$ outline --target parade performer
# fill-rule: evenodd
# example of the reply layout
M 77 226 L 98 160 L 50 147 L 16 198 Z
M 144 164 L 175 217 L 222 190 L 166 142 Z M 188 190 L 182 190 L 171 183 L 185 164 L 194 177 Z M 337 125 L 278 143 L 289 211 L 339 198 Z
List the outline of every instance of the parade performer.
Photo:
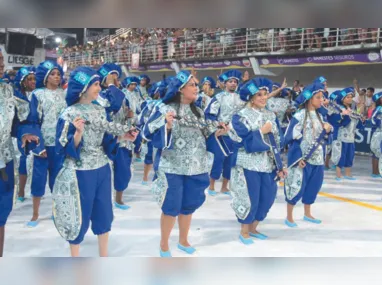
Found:
M 136 133 L 127 133 L 132 128 L 115 123 L 109 123 L 109 116 L 103 107 L 93 103 L 97 98 L 100 91 L 100 79 L 95 70 L 87 67 L 78 67 L 71 73 L 68 85 L 66 100 L 68 106 L 60 116 L 57 126 L 56 138 L 56 153 L 64 161 L 56 179 L 53 192 L 53 210 L 55 226 L 62 237 L 70 242 L 71 256 L 79 256 L 80 244 L 83 240 L 91 220 L 93 233 L 98 236 L 100 256 L 108 256 L 108 234 L 111 229 L 113 218 L 112 204 L 111 171 L 108 158 L 113 160 L 119 149 L 118 141 L 135 140 Z
M 100 105 L 105 107 L 111 121 L 124 125 L 130 123 L 133 116 L 132 112 L 129 109 L 128 104 L 125 98 L 125 94 L 119 89 L 120 84 L 119 79 L 122 73 L 121 69 L 117 64 L 111 63 L 105 63 L 97 72 L 100 77 L 101 86 L 103 90 L 98 97 L 97 101 Z M 115 194 L 115 199 L 114 206 L 122 210 L 126 210 L 131 208 L 123 202 L 123 193 L 128 187 L 132 174 L 131 168 L 133 144 L 129 141 L 124 141 L 119 144 L 118 151 L 113 161 L 113 175 Z
M 140 79 L 135 76 L 126 77 L 122 82 L 123 90 L 129 107 L 134 114 L 134 119 L 133 117 L 132 122 L 135 126 L 137 124 L 138 116 L 142 110 L 141 108 L 144 101 L 145 101 L 137 87 L 138 84 L 140 84 Z M 136 156 L 136 162 L 141 162 L 142 160 L 140 156 L 140 151 L 142 138 L 139 134 L 134 143 L 134 152 Z
M 288 175 L 285 180 L 284 192 L 286 197 L 287 207 L 287 217 L 284 223 L 290 227 L 297 227 L 293 217 L 293 208 L 301 198 L 304 205 L 304 220 L 313 223 L 320 224 L 321 220 L 315 219 L 311 213 L 311 205 L 315 202 L 317 195 L 321 188 L 324 176 L 324 168 L 325 144 L 329 143 L 331 138 L 330 134 L 333 128 L 330 124 L 324 121 L 323 117 L 318 111 L 323 102 L 324 85 L 320 83 L 314 83 L 305 87 L 301 94 L 297 97 L 296 102 L 301 109 L 295 114 L 286 131 L 285 138 L 285 144 L 289 144 L 288 159 Z
M 149 94 L 148 95 L 148 90 L 150 82 L 150 77 L 145 74 L 143 74 L 138 77 L 139 79 L 139 84 L 138 88 L 137 88 L 142 98 L 145 100 L 148 98 Z
M 25 114 L 27 114 L 26 109 L 22 107 L 30 102 L 32 93 L 36 87 L 36 77 L 35 79 L 36 68 L 33 66 L 27 66 L 19 69 L 16 74 L 15 81 L 15 87 L 14 91 L 15 99 L 17 103 L 17 109 L 21 109 L 16 115 L 21 116 L 20 121 L 24 121 L 27 119 L 22 117 Z M 25 154 L 21 151 L 18 170 L 19 178 L 19 185 L 18 200 L 24 203 L 25 197 L 25 188 L 27 180 L 27 154 Z
M 179 224 L 179 238 L 178 249 L 192 255 L 196 249 L 189 244 L 188 237 L 192 215 L 205 201 L 205 196 L 204 192 L 207 188 L 209 183 L 208 173 L 211 167 L 208 163 L 208 151 L 220 155 L 227 155 L 227 150 L 220 136 L 227 133 L 228 127 L 223 123 L 217 123 L 213 134 L 205 123 L 203 110 L 195 106 L 198 90 L 197 85 L 189 71 L 180 71 L 168 86 L 166 94 L 162 100 L 164 104 L 153 113 L 144 127 L 144 137 L 152 141 L 154 147 L 158 149 L 157 157 L 160 157 L 156 178 L 153 182 L 152 191 L 162 211 L 161 220 L 161 230 L 160 257 L 171 257 L 169 246 L 169 238 L 177 216 Z
M 201 109 L 205 110 L 211 101 L 214 94 L 214 90 L 216 87 L 216 83 L 214 79 L 208 76 L 204 77 L 201 81 L 202 91 L 203 92 L 199 93 L 198 98 L 196 103 Z
M 61 67 L 55 62 L 51 61 L 44 61 L 36 68 L 36 85 L 37 89 L 33 91 L 30 101 L 30 111 L 24 124 L 19 127 L 18 138 L 22 138 L 26 134 L 37 135 L 40 139 L 39 145 L 31 145 L 27 147 L 31 152 L 27 160 L 31 159 L 31 173 L 28 173 L 28 179 L 31 178 L 31 191 L 33 198 L 33 215 L 31 219 L 27 224 L 28 227 L 35 227 L 38 225 L 39 211 L 41 199 L 44 196 L 48 173 L 49 171 L 49 187 L 52 191 L 55 178 L 57 171 L 57 166 L 61 163 L 56 159 L 55 146 L 55 133 L 56 127 L 60 113 L 66 108 L 65 96 L 65 92 L 60 86 L 62 81 L 63 71 Z
M 248 102 L 246 107 L 233 116 L 232 121 L 232 129 L 229 134 L 238 150 L 234 153 L 233 166 L 231 173 L 230 187 L 233 198 L 231 205 L 241 226 L 241 232 L 239 236 L 241 242 L 247 245 L 254 243 L 251 237 L 266 240 L 267 236 L 257 231 L 258 224 L 265 219 L 269 210 L 272 206 L 276 197 L 277 189 L 277 185 L 275 180 L 276 176 L 283 178 L 287 171 L 283 168 L 280 152 L 283 144 L 283 138 L 278 120 L 274 113 L 265 109 L 267 102 L 268 94 L 272 87 L 272 82 L 265 78 L 257 78 L 245 84 L 240 90 L 240 96 L 242 100 Z
M 225 90 L 214 96 L 210 103 L 207 107 L 205 111 L 206 120 L 228 123 L 232 120 L 232 116 L 240 111 L 244 107 L 246 103 L 240 99 L 240 95 L 236 92 L 242 76 L 241 72 L 234 70 L 229 70 L 219 76 L 219 81 L 225 84 Z M 210 184 L 208 192 L 211 196 L 217 195 L 215 188 L 215 181 L 220 179 L 221 174 L 223 173 L 223 181 L 221 193 L 229 195 L 228 183 L 231 175 L 232 153 L 228 156 L 214 155 L 213 164 L 210 176 Z M 232 149 L 232 141 L 227 134 L 223 139 L 226 146 L 230 149 Z
M 144 126 L 146 124 L 154 109 L 160 105 L 162 101 L 161 98 L 163 98 L 165 94 L 166 88 L 166 84 L 164 80 L 159 82 L 153 83 L 151 87 L 148 92 L 150 99 L 147 99 L 142 106 L 143 108 L 141 112 L 138 117 L 138 125 L 141 130 Z M 144 159 L 144 170 L 142 182 L 142 185 L 148 185 L 148 176 L 153 164 L 154 150 L 152 142 L 143 137 L 142 140 L 142 145 L 141 154 L 144 154 L 145 158 Z
M 16 135 L 14 127 L 15 118 L 16 102 L 14 96 L 14 92 L 12 87 L 4 82 L 0 79 L 0 258 L 3 256 L 3 252 L 5 235 L 5 225 L 14 205 L 16 196 L 14 189 L 14 163 L 13 159 L 14 155 L 14 148 L 12 144 L 12 136 L 15 137 Z M 25 135 L 23 138 L 23 145 L 27 142 L 32 143 L 38 143 L 38 137 L 31 135 Z M 4 71 L 3 55 L 0 48 L 0 78 L 1 78 Z M 26 108 L 28 108 L 29 104 L 26 104 Z
M 370 146 L 373 155 L 372 158 L 372 162 L 373 172 L 371 176 L 374 178 L 380 178 L 382 174 L 382 162 L 381 157 L 382 147 L 381 149 L 382 141 L 382 92 L 374 94 L 372 98 L 376 106 L 373 112 L 371 120 L 372 125 L 374 130 L 371 141 Z
M 342 117 L 341 121 L 339 123 L 338 135 L 337 139 L 338 143 L 333 145 L 332 150 L 332 160 L 336 166 L 336 180 L 340 182 L 342 177 L 341 170 L 343 168 L 345 168 L 345 173 L 344 178 L 350 180 L 356 180 L 356 178 L 352 176 L 351 170 L 355 154 L 355 135 L 356 129 L 363 129 L 364 125 L 363 124 L 365 120 L 362 115 L 355 113 L 351 110 L 353 99 L 355 93 L 353 87 L 348 87 L 341 91 L 339 95 L 336 99 L 338 105 L 340 105 L 343 109 L 348 110 L 349 113 Z M 334 161 L 335 151 L 341 154 L 338 161 Z

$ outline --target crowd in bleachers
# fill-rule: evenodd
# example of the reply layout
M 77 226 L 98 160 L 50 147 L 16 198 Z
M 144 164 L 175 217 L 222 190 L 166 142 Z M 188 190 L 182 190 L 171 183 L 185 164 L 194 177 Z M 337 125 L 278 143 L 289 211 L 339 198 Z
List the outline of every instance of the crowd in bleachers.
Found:
M 379 28 L 275 28 L 269 29 L 247 28 L 133 28 L 127 33 L 114 37 L 107 37 L 97 42 L 90 42 L 84 46 L 79 45 L 71 47 L 60 46 L 58 53 L 70 67 L 81 65 L 98 65 L 107 62 L 130 62 L 132 54 L 139 53 L 141 62 L 159 62 L 173 59 L 227 56 L 233 56 L 244 53 L 305 50 L 320 49 L 328 47 L 345 46 L 358 44 L 375 43 L 379 41 Z

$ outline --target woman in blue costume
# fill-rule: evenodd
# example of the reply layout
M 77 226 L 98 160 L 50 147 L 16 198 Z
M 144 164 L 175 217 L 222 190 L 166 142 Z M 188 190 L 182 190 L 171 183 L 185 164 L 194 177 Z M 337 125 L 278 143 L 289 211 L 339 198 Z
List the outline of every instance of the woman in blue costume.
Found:
M 345 173 L 344 178 L 348 180 L 356 180 L 356 178 L 352 176 L 351 170 L 355 154 L 355 133 L 357 129 L 364 129 L 364 118 L 361 116 L 356 114 L 351 110 L 351 106 L 355 92 L 353 87 L 343 89 L 336 99 L 338 105 L 339 105 L 344 109 L 349 111 L 342 117 L 338 124 L 339 124 L 338 134 L 337 139 L 340 143 L 338 152 L 341 153 L 340 157 L 336 165 L 336 180 L 341 182 L 341 169 L 345 167 Z
M 285 181 L 284 192 L 286 197 L 287 207 L 287 217 L 284 223 L 290 227 L 297 227 L 293 217 L 293 211 L 294 207 L 301 198 L 304 205 L 304 220 L 318 224 L 322 222 L 311 215 L 311 205 L 315 202 L 317 195 L 321 188 L 324 177 L 325 144 L 329 141 L 330 137 L 328 135 L 332 130 L 332 126 L 328 123 L 324 121 L 323 117 L 318 110 L 322 106 L 325 87 L 322 83 L 314 83 L 305 87 L 303 91 L 296 100 L 296 102 L 300 109 L 294 116 L 289 125 L 286 131 L 285 138 L 285 145 L 290 145 L 288 153 L 288 162 L 289 172 Z M 316 150 L 312 147 L 319 137 L 319 144 Z
M 63 72 L 62 68 L 55 62 L 51 61 L 44 61 L 36 68 L 36 88 L 31 95 L 30 104 L 30 111 L 25 122 L 20 125 L 18 137 L 21 138 L 26 134 L 31 134 L 40 137 L 40 143 L 37 145 L 30 145 L 28 150 L 31 150 L 30 155 L 32 167 L 31 180 L 31 191 L 33 198 L 33 214 L 31 220 L 27 224 L 28 227 L 37 227 L 39 220 L 39 211 L 41 199 L 45 193 L 46 184 L 49 171 L 49 187 L 52 191 L 56 174 L 57 174 L 57 166 L 61 163 L 56 159 L 55 148 L 55 132 L 58 119 L 60 114 L 66 107 L 65 96 L 65 92 L 61 87 Z
M 14 92 L 11 86 L 0 79 L 0 257 L 2 257 L 3 253 L 5 233 L 5 226 L 8 218 L 12 210 L 15 201 L 14 184 L 14 167 L 13 154 L 14 148 L 12 144 L 12 137 L 16 137 L 15 128 L 18 124 L 15 120 L 15 111 L 17 103 L 14 96 Z M 30 143 L 38 143 L 38 137 L 31 135 L 25 135 L 23 139 L 23 144 Z M 2 77 L 4 70 L 3 56 L 0 48 L 0 78 Z M 25 106 L 28 108 L 28 104 Z
M 207 76 L 202 79 L 200 84 L 202 87 L 202 92 L 199 93 L 198 98 L 196 104 L 198 104 L 198 106 L 204 110 L 205 110 L 211 101 L 213 96 L 214 96 L 214 91 L 216 87 L 216 83 L 214 79 L 211 77 Z
M 161 220 L 161 230 L 160 257 L 171 257 L 169 245 L 169 238 L 177 217 L 179 224 L 179 238 L 178 249 L 192 255 L 196 249 L 189 244 L 188 237 L 192 215 L 205 201 L 204 191 L 208 188 L 209 180 L 208 151 L 221 155 L 228 155 L 222 144 L 221 136 L 227 132 L 228 128 L 222 123 L 216 132 L 211 133 L 205 123 L 203 111 L 195 106 L 198 90 L 197 85 L 191 74 L 186 71 L 180 71 L 168 86 L 166 94 L 162 100 L 164 104 L 153 113 L 144 127 L 143 133 L 145 137 L 153 142 L 153 146 L 158 149 L 159 161 L 158 169 L 152 190 L 162 211 Z
M 136 137 L 136 133 L 129 133 L 121 127 L 122 125 L 115 123 L 109 124 L 108 115 L 104 108 L 91 102 L 97 99 L 100 89 L 100 80 L 95 70 L 87 67 L 79 67 L 72 72 L 69 80 L 66 101 L 68 106 L 60 116 L 57 126 L 56 139 L 56 151 L 59 157 L 64 159 L 62 166 L 57 176 L 53 192 L 53 209 L 55 226 L 62 237 L 70 242 L 71 256 L 79 256 L 80 245 L 89 227 L 91 220 L 93 233 L 98 236 L 100 256 L 108 256 L 108 234 L 111 229 L 113 218 L 112 204 L 111 171 L 108 158 L 113 159 L 118 152 L 119 142 L 126 140 L 133 141 Z
M 280 151 L 283 145 L 283 137 L 279 123 L 275 114 L 265 108 L 267 103 L 268 94 L 272 87 L 272 82 L 265 78 L 257 78 L 245 84 L 240 90 L 240 96 L 243 101 L 248 102 L 246 107 L 233 116 L 232 121 L 232 129 L 229 133 L 237 149 L 234 154 L 233 165 L 231 173 L 230 188 L 232 192 L 233 199 L 231 205 L 241 226 L 241 230 L 239 238 L 242 243 L 248 245 L 253 243 L 252 237 L 265 240 L 267 236 L 257 231 L 258 224 L 265 219 L 276 198 L 277 190 L 276 175 L 283 179 L 286 172 L 282 165 Z M 271 153 L 278 156 L 280 164 L 276 168 L 275 160 Z M 271 132 L 277 145 L 272 146 L 269 136 Z
M 27 102 L 30 102 L 32 93 L 36 87 L 36 76 L 35 78 L 36 68 L 33 66 L 27 66 L 19 69 L 16 74 L 15 81 L 15 96 L 18 103 L 19 101 L 20 110 L 18 116 L 20 117 L 20 121 L 24 121 L 27 119 L 22 117 L 24 114 L 27 115 L 27 112 L 21 112 L 25 109 L 21 107 Z M 24 203 L 25 197 L 25 188 L 27 181 L 27 154 L 21 153 L 18 171 L 19 173 L 19 187 L 18 200 Z
M 373 165 L 372 173 L 371 177 L 376 178 L 380 178 L 382 173 L 382 162 L 381 157 L 382 147 L 381 149 L 382 143 L 382 92 L 374 94 L 372 98 L 376 106 L 375 110 L 374 110 L 371 118 L 371 122 L 374 130 L 371 140 L 370 146 L 373 156 L 373 162 L 372 167 Z
M 142 105 L 145 101 L 141 94 L 139 88 L 136 88 L 140 82 L 139 78 L 135 76 L 130 76 L 125 78 L 122 82 L 123 90 L 128 105 L 134 116 L 132 122 L 135 126 L 138 122 L 138 117 L 142 109 Z M 139 135 L 134 143 L 134 152 L 136 156 L 135 162 L 141 162 L 142 160 L 140 156 L 141 141 L 142 139 L 141 135 Z
M 97 72 L 100 76 L 101 85 L 103 89 L 97 100 L 98 103 L 105 107 L 111 121 L 121 124 L 131 124 L 132 114 L 129 110 L 129 105 L 125 98 L 125 94 L 119 89 L 120 84 L 119 79 L 121 75 L 121 68 L 117 65 L 113 63 L 106 63 Z M 131 208 L 123 202 L 123 193 L 128 187 L 132 175 L 131 171 L 132 153 L 133 146 L 132 142 L 124 141 L 119 144 L 119 148 L 114 160 L 113 161 L 113 175 L 115 194 L 115 200 L 114 204 L 118 209 L 125 210 Z
M 149 118 L 154 109 L 162 102 L 160 98 L 162 98 L 165 94 L 166 88 L 166 84 L 163 80 L 159 82 L 153 83 L 151 87 L 148 92 L 150 99 L 146 99 L 146 100 L 142 105 L 142 110 L 138 117 L 138 125 L 141 130 Z M 148 185 L 148 176 L 153 164 L 153 160 L 154 154 L 153 146 L 151 141 L 147 141 L 143 136 L 141 154 L 144 154 L 145 158 L 144 159 L 144 169 L 143 176 L 142 185 Z

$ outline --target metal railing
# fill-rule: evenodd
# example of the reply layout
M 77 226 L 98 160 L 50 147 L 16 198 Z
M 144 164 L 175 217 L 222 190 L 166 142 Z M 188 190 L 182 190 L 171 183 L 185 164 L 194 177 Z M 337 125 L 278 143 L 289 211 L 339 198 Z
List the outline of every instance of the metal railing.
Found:
M 202 34 L 189 34 L 185 37 L 160 37 L 153 36 L 148 41 L 141 43 L 127 41 L 117 42 L 123 34 L 127 33 L 130 29 L 119 29 L 118 34 L 113 37 L 115 43 L 107 45 L 104 41 L 97 46 L 83 51 L 79 50 L 64 54 L 64 59 L 70 68 L 80 65 L 98 65 L 108 62 L 116 62 L 120 64 L 131 64 L 132 54 L 139 53 L 141 63 L 163 62 L 176 60 L 197 59 L 209 59 L 216 58 L 280 54 L 323 52 L 329 52 L 348 49 L 368 49 L 380 46 L 380 28 L 306 28 L 268 29 L 246 28 L 243 29 L 218 29 L 213 32 L 206 32 Z

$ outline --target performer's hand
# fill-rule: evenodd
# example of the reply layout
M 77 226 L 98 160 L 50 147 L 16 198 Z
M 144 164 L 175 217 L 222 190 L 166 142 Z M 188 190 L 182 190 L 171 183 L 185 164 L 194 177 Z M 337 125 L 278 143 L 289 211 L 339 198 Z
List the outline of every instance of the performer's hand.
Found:
M 168 130 L 172 128 L 173 123 L 175 114 L 173 111 L 171 111 L 167 113 L 165 117 L 167 124 L 167 128 Z
M 133 118 L 134 117 L 134 113 L 131 109 L 127 109 L 127 110 L 126 114 L 127 113 L 126 117 L 129 118 Z
M 217 137 L 227 134 L 230 129 L 229 126 L 224 123 L 219 123 L 219 126 L 221 126 L 221 128 L 218 128 L 218 129 L 215 134 L 216 136 Z
M 279 171 L 277 175 L 280 179 L 284 179 L 286 177 L 287 173 L 287 171 L 285 170 L 281 170 L 283 171 Z
M 127 133 L 122 136 L 122 140 L 125 140 L 133 142 L 135 141 L 139 133 L 139 131 L 135 129 L 130 130 L 128 133 Z
M 39 138 L 37 136 L 33 135 L 24 135 L 22 138 L 22 146 L 20 147 L 24 148 L 26 144 L 27 143 L 31 143 L 32 141 L 37 143 L 38 145 L 39 141 Z
M 39 156 L 43 158 L 47 158 L 47 153 L 45 149 Z
M 303 169 L 306 165 L 306 163 L 302 160 L 300 160 L 299 165 L 299 167 Z
M 106 78 L 106 85 L 109 86 L 111 84 L 115 84 L 114 74 L 113 76 L 113 74 L 109 74 Z
M 270 122 L 266 122 L 262 127 L 260 130 L 261 130 L 262 134 L 267 134 L 271 132 L 272 130 L 272 123 Z
M 284 78 L 284 80 L 281 86 L 282 89 L 286 88 L 288 86 L 287 83 L 286 78 Z
M 324 123 L 324 126 L 323 126 L 327 134 L 328 133 L 331 131 L 332 127 L 329 123 Z
M 82 135 L 84 130 L 85 120 L 84 120 L 79 117 L 78 117 L 74 119 L 73 124 L 75 126 L 76 130 L 77 133 Z
M 350 115 L 351 111 L 348 109 L 344 109 L 341 114 L 341 115 L 345 116 L 346 115 Z

